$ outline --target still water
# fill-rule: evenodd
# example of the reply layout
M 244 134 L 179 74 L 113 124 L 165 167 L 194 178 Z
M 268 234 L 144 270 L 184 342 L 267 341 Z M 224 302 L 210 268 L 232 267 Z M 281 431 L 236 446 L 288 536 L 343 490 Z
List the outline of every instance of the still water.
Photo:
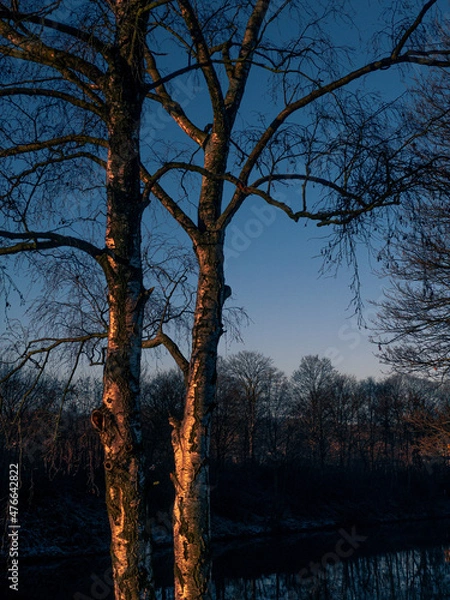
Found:
M 450 520 L 366 527 L 351 525 L 325 533 L 259 539 L 255 541 L 223 543 L 215 547 L 214 577 L 214 600 L 437 600 L 450 599 Z M 20 572 L 20 593 L 14 593 L 14 598 L 32 600 L 113 600 L 108 556 L 80 558 L 55 562 L 41 561 L 32 564 L 22 561 Z M 160 551 L 157 556 L 155 568 L 158 578 L 158 600 L 170 600 L 174 597 L 171 585 L 171 551 Z

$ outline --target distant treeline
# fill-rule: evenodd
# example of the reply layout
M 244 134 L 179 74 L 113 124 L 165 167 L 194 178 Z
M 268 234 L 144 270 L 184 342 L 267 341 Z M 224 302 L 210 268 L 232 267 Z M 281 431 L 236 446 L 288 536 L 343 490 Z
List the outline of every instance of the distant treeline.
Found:
M 290 378 L 274 367 L 271 359 L 255 352 L 241 352 L 219 362 L 217 397 L 212 420 L 211 475 L 212 504 L 215 512 L 231 518 L 243 519 L 256 515 L 276 521 L 284 517 L 327 510 L 350 511 L 363 514 L 373 506 L 393 506 L 446 496 L 447 491 L 447 463 L 450 447 L 450 388 L 448 384 L 396 374 L 380 382 L 371 378 L 360 381 L 338 372 L 327 359 L 307 355 Z M 101 402 L 101 383 L 86 377 L 68 385 L 62 380 L 42 376 L 37 383 L 32 374 L 20 370 L 0 387 L 1 405 L 0 468 L 5 481 L 9 462 L 20 462 L 22 478 L 21 498 L 29 503 L 46 493 L 53 481 L 86 493 L 103 494 L 102 450 L 97 436 L 90 423 L 90 413 Z M 142 410 L 148 478 L 148 500 L 151 513 L 169 509 L 173 494 L 170 474 L 173 468 L 170 419 L 181 419 L 184 391 L 183 377 L 174 369 L 143 378 L 142 387 Z

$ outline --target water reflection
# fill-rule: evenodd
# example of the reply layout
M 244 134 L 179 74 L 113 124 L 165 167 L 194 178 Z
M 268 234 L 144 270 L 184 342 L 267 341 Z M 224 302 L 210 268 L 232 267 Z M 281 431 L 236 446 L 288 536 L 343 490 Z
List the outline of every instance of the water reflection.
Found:
M 347 561 L 328 569 L 324 575 L 310 580 L 305 588 L 296 582 L 292 586 L 292 580 L 286 580 L 284 597 L 290 600 L 308 598 L 326 599 L 341 598 L 347 600 L 409 600 L 442 599 L 450 596 L 450 566 L 446 562 L 443 547 L 434 547 L 391 552 L 380 555 L 369 555 Z
M 450 547 L 437 546 L 388 552 L 381 554 L 367 554 L 363 556 L 356 556 L 319 570 L 311 576 L 303 577 L 296 573 L 276 573 L 250 578 L 226 578 L 216 581 L 216 600 L 359 600 L 441 600 L 450 597 Z
M 428 600 L 450 598 L 450 565 L 448 561 L 450 548 L 437 547 L 412 549 L 402 551 L 356 557 L 327 568 L 308 578 L 299 577 L 298 573 L 280 573 L 264 574 L 251 578 L 226 578 L 215 581 L 215 600 L 368 600 Z
M 442 600 L 450 597 L 450 546 L 448 542 L 448 525 L 436 533 L 428 524 L 413 527 L 412 531 L 386 527 L 381 531 L 372 531 L 356 539 L 367 541 L 354 543 L 354 552 L 350 552 L 351 544 L 343 545 L 338 542 L 342 537 L 342 529 L 337 534 L 301 540 L 287 545 L 288 556 L 282 546 L 273 548 L 270 553 L 277 556 L 278 569 L 274 572 L 261 572 L 253 577 L 215 576 L 215 600 Z M 239 560 L 239 553 L 233 562 Z M 280 565 L 280 559 L 287 561 Z M 438 536 L 441 542 L 436 543 Z M 298 567 L 292 568 L 296 562 Z
M 324 534 L 284 537 L 249 542 L 222 544 L 216 548 L 214 567 L 214 600 L 450 600 L 450 522 L 440 522 L 434 525 L 428 523 L 360 530 L 349 528 Z M 103 575 L 109 568 L 109 557 L 102 557 L 95 561 L 89 557 L 78 563 L 74 559 L 56 564 L 23 565 L 21 572 L 22 592 L 14 598 L 33 600 L 53 598 L 60 600 L 113 600 L 113 595 Z M 155 567 L 159 577 L 158 600 L 173 600 L 171 552 L 159 553 Z

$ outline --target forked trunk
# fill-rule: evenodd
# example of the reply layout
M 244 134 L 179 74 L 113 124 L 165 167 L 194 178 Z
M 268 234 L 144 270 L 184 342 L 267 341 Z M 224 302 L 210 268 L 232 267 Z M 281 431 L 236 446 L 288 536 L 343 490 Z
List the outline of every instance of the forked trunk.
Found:
M 174 514 L 175 600 L 209 600 L 211 596 L 210 513 L 209 465 L 210 421 L 215 398 L 217 349 L 222 330 L 222 311 L 224 288 L 223 263 L 223 234 L 209 234 L 208 243 L 197 245 L 196 250 L 200 269 L 193 334 L 193 343 L 186 397 L 184 417 L 181 423 L 174 423 L 172 438 L 175 460 L 175 472 L 173 476 L 175 491 Z

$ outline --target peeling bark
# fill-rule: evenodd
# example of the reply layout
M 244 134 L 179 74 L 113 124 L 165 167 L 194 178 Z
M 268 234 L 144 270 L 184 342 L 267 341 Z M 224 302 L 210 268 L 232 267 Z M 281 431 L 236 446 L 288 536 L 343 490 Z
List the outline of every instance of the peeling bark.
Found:
M 191 235 L 199 267 L 199 276 L 192 334 L 192 350 L 187 376 L 185 410 L 182 422 L 174 427 L 172 438 L 175 462 L 174 484 L 175 488 L 174 514 L 175 600 L 211 600 L 210 516 L 209 457 L 211 411 L 214 405 L 217 375 L 216 371 L 218 343 L 222 334 L 222 309 L 227 292 L 224 279 L 224 232 L 226 220 L 220 224 L 223 193 L 223 176 L 226 172 L 233 124 L 242 98 L 250 68 L 249 59 L 256 46 L 258 33 L 269 5 L 268 0 L 258 0 L 248 22 L 240 53 L 240 61 L 229 71 L 230 87 L 224 98 L 219 80 L 210 60 L 209 50 L 192 3 L 182 0 L 177 0 L 181 13 L 188 28 L 199 60 L 204 64 L 202 72 L 207 84 L 213 112 L 213 123 L 210 135 L 203 143 L 205 172 L 210 175 L 203 177 L 198 207 L 198 229 Z
M 150 541 L 145 528 L 146 518 L 144 502 L 144 472 L 140 415 L 140 371 L 143 313 L 146 297 L 142 282 L 142 271 L 140 255 L 140 239 L 141 209 L 135 204 L 132 218 L 132 198 L 116 198 L 115 190 L 111 190 L 111 196 L 107 243 L 110 253 L 107 266 L 108 280 L 109 318 L 108 346 L 104 374 L 103 406 L 92 415 L 92 422 L 100 426 L 100 434 L 105 454 L 106 497 L 111 533 L 111 550 L 116 600 L 135 600 L 153 597 L 150 558 Z M 125 182 L 131 178 L 121 176 L 118 170 L 114 169 L 110 178 L 112 188 L 118 187 L 129 188 Z
M 102 407 L 92 413 L 91 420 L 103 443 L 106 487 L 106 500 L 111 533 L 111 551 L 115 596 L 115 600 L 141 600 L 154 598 L 150 536 L 146 530 L 145 475 L 140 416 L 140 367 L 144 308 L 147 296 L 143 286 L 143 273 L 141 257 L 141 222 L 144 202 L 140 190 L 140 161 L 139 134 L 141 110 L 145 93 L 143 89 L 143 50 L 139 46 L 139 40 L 145 40 L 144 25 L 139 10 L 140 2 L 116 2 L 117 44 L 110 62 L 105 84 L 105 91 L 108 119 L 107 198 L 106 256 L 103 264 L 108 286 L 109 322 L 107 354 L 104 371 Z
M 175 460 L 175 471 L 173 475 L 175 490 L 174 512 L 175 596 L 176 600 L 207 600 L 211 598 L 210 583 L 211 579 L 209 481 L 209 454 L 211 413 L 215 400 L 217 347 L 222 331 L 222 308 L 225 291 L 223 269 L 223 234 L 204 233 L 203 240 L 196 248 L 200 269 L 193 335 L 193 347 L 188 378 L 184 418 L 180 424 L 173 423 L 172 442 Z

